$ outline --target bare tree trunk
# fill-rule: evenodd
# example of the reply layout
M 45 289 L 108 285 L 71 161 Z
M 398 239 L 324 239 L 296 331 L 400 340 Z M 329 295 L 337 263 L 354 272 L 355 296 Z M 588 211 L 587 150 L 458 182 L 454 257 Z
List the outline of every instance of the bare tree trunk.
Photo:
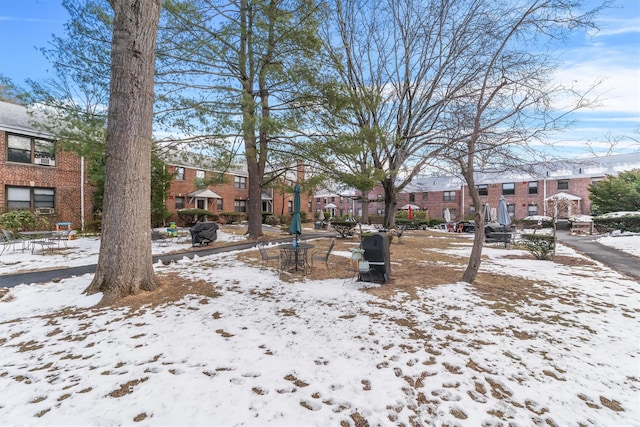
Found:
M 154 69 L 156 40 L 161 4 L 160 0 L 145 1 L 133 0 L 110 0 L 114 13 L 114 23 L 111 58 L 111 81 L 107 131 L 104 203 L 100 252 L 96 273 L 92 282 L 84 292 L 88 294 L 103 292 L 102 303 L 108 304 L 125 296 L 135 294 L 142 290 L 153 291 L 157 286 L 152 265 L 150 216 L 152 127 L 154 92 Z
M 474 240 L 471 253 L 468 262 L 467 266 L 463 274 L 462 280 L 470 284 L 474 282 L 480 268 L 481 263 L 481 259 L 485 236 L 485 226 L 482 207 L 478 190 L 475 184 L 473 163 L 474 165 L 474 154 L 470 151 L 468 158 L 467 167 L 462 168 L 464 177 L 467 183 L 469 194 L 472 200 L 475 210 L 474 220 L 475 224 L 474 235 Z
M 384 190 L 385 210 L 384 217 L 384 227 L 387 229 L 392 229 L 395 225 L 395 214 L 397 204 L 396 201 L 396 189 L 394 179 L 388 178 L 382 181 L 382 185 Z

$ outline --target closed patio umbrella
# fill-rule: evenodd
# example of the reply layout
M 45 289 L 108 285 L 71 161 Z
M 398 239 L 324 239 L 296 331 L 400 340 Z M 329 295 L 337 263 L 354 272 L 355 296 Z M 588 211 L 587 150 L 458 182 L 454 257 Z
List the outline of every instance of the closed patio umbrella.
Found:
M 449 208 L 445 208 L 443 215 L 444 217 L 445 222 L 447 223 L 451 222 L 451 214 Z
M 492 219 L 491 213 L 491 209 L 489 203 L 485 204 L 483 210 L 483 214 L 484 222 L 486 223 L 490 223 Z
M 497 214 L 498 223 L 503 226 L 507 226 L 511 224 L 510 216 L 509 215 L 506 200 L 503 195 L 502 197 L 501 195 L 499 202 L 498 209 L 498 216 Z
M 294 199 L 293 214 L 292 221 L 290 227 L 290 232 L 295 235 L 296 246 L 298 241 L 298 236 L 302 233 L 301 224 L 300 211 L 301 207 L 300 194 L 300 187 L 297 183 L 294 188 Z

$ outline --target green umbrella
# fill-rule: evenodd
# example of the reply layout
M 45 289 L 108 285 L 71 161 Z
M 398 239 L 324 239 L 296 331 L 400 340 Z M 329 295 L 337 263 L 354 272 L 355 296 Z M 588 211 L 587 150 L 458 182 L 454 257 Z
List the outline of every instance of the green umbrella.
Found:
M 298 237 L 302 232 L 301 224 L 300 211 L 301 206 L 300 195 L 300 187 L 297 183 L 294 188 L 294 207 L 292 221 L 290 227 L 290 231 L 295 237 L 296 246 L 297 245 Z

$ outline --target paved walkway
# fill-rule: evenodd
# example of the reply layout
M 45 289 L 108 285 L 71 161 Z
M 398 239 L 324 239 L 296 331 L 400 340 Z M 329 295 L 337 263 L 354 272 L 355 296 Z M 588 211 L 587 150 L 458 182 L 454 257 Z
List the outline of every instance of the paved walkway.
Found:
M 81 266 L 47 270 L 36 271 L 24 273 L 0 276 L 0 287 L 6 287 L 11 288 L 21 284 L 41 283 L 76 276 L 87 274 L 94 273 L 96 269 L 96 264 Z M 238 250 L 243 250 L 252 248 L 257 246 L 258 242 L 248 242 L 229 244 L 223 246 L 213 247 L 214 242 L 211 246 L 207 246 L 200 248 L 192 248 L 190 251 L 152 256 L 154 264 L 159 261 L 168 262 L 180 260 L 186 257 L 191 259 L 196 255 L 203 256 Z M 306 233 L 299 238 L 302 240 L 333 237 L 335 233 Z M 270 240 L 271 243 L 285 243 L 291 241 L 291 237 Z
M 601 244 L 597 243 L 597 236 L 585 235 L 573 235 L 566 231 L 559 231 L 557 237 L 560 242 L 595 260 L 600 262 L 620 273 L 640 281 L 640 258 Z M 20 284 L 48 282 L 54 280 L 96 272 L 96 264 L 83 266 L 10 275 L 0 276 L 0 287 L 13 287 Z M 216 247 L 206 247 L 202 249 L 178 253 L 153 256 L 154 263 L 160 260 L 166 262 L 175 261 L 185 257 L 192 258 L 196 255 L 201 256 L 236 250 L 248 249 L 256 246 L 257 242 L 248 242 Z M 306 233 L 300 238 L 304 240 L 308 239 L 334 236 L 329 233 L 316 233 L 310 234 Z M 279 243 L 288 242 L 292 238 L 277 239 L 273 242 Z
M 597 242 L 599 236 L 591 235 L 576 235 L 572 234 L 567 231 L 558 231 L 557 237 L 560 242 L 595 260 L 600 262 L 620 273 L 625 274 L 639 281 L 640 281 L 640 258 L 627 253 L 601 244 Z

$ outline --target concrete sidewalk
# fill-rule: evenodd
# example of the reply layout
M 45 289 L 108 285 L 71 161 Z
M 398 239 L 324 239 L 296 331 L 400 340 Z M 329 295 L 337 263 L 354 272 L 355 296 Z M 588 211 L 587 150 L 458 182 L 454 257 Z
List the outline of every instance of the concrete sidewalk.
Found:
M 0 287 L 4 287 L 11 288 L 21 284 L 43 283 L 70 277 L 95 273 L 96 268 L 96 264 L 81 266 L 47 270 L 36 271 L 24 273 L 0 276 Z M 250 249 L 257 246 L 258 242 L 242 242 L 215 247 L 207 246 L 183 252 L 153 256 L 153 263 L 160 261 L 167 263 L 185 258 L 192 258 L 197 255 L 203 256 L 233 251 Z M 300 236 L 300 240 L 305 240 L 319 238 L 331 238 L 335 236 L 335 233 L 323 232 L 325 233 L 306 233 Z M 291 237 L 270 240 L 269 243 L 286 243 L 291 241 Z
M 576 235 L 564 230 L 559 230 L 557 234 L 557 238 L 559 242 L 568 246 L 596 261 L 600 262 L 621 274 L 624 274 L 636 280 L 640 281 L 640 258 L 622 251 L 601 244 L 596 241 L 601 236 L 593 235 Z

